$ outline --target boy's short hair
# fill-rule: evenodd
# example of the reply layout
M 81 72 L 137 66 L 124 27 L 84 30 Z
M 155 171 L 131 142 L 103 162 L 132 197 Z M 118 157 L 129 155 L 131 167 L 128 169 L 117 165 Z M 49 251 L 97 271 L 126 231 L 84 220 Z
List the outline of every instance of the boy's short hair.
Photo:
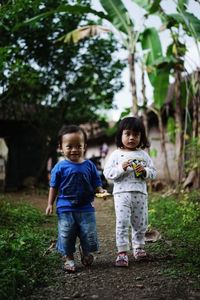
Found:
M 116 143 L 117 147 L 122 148 L 123 148 L 122 138 L 122 134 L 123 130 L 132 130 L 136 132 L 140 132 L 141 133 L 141 137 L 140 142 L 138 146 L 139 147 L 142 149 L 150 147 L 150 144 L 146 135 L 145 128 L 141 118 L 137 117 L 127 117 L 123 119 L 122 119 L 119 124 L 116 136 Z
M 75 133 L 80 132 L 83 134 L 84 138 L 84 143 L 87 144 L 87 136 L 84 130 L 80 126 L 74 125 L 63 125 L 60 129 L 58 133 L 58 143 L 60 147 L 62 144 L 62 139 L 63 135 L 71 133 Z

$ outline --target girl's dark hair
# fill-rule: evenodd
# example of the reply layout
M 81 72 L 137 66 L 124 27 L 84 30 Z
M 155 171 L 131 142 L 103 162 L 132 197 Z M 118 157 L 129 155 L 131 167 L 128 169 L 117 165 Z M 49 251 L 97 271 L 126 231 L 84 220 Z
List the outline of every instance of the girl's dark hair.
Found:
M 84 138 L 84 143 L 87 144 L 87 136 L 84 130 L 80 127 L 76 125 L 63 125 L 59 131 L 58 134 L 58 143 L 61 148 L 62 143 L 62 139 L 63 135 L 70 133 L 74 133 L 81 132 L 83 134 Z
M 122 148 L 123 148 L 122 138 L 122 134 L 123 130 L 131 130 L 135 132 L 139 132 L 141 133 L 141 137 L 140 142 L 138 146 L 138 148 L 142 148 L 142 149 L 150 147 L 150 144 L 147 138 L 144 125 L 141 119 L 140 118 L 132 117 L 127 117 L 123 119 L 122 119 L 119 124 L 118 129 L 116 136 L 116 143 L 117 147 Z

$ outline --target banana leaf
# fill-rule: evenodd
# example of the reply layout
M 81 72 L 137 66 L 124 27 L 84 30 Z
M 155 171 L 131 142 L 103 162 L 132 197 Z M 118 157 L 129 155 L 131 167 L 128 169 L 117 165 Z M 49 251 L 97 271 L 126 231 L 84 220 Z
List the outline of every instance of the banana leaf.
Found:
M 157 109 L 161 109 L 163 105 L 165 102 L 167 95 L 169 84 L 169 73 L 167 70 L 163 69 L 162 69 L 157 72 L 157 75 L 154 80 L 154 105 Z
M 192 36 L 197 39 L 200 40 L 200 19 L 197 18 L 197 17 L 190 13 L 186 12 L 182 12 L 181 14 L 172 14 L 168 15 L 167 20 L 168 18 L 168 23 L 167 27 L 170 27 L 172 23 L 173 25 L 178 27 L 180 23 L 182 24 L 183 28 L 187 33 L 188 35 Z
M 158 11 L 160 4 L 161 0 L 155 0 L 157 1 L 151 0 L 153 1 L 145 0 L 131 0 L 139 6 L 144 9 L 150 14 L 152 14 Z
M 108 14 L 109 21 L 111 22 L 116 29 L 126 34 L 127 35 L 129 35 L 130 30 L 131 26 L 133 29 L 134 25 L 134 24 L 132 20 L 130 19 L 129 14 L 126 8 L 121 0 L 100 0 L 100 2 L 103 7 Z
M 158 34 L 155 28 L 148 28 L 142 33 L 140 37 L 143 50 L 149 50 L 149 51 L 146 63 L 147 67 L 148 75 L 151 83 L 154 87 L 154 81 L 157 76 L 157 73 L 156 68 L 152 67 L 157 59 L 163 56 L 162 53 L 162 49 L 160 39 Z

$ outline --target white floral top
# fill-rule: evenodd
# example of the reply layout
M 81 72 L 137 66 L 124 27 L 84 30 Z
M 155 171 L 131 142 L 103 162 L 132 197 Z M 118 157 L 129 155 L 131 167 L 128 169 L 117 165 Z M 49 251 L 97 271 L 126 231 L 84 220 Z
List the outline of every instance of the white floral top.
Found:
M 113 180 L 114 184 L 113 194 L 124 192 L 137 191 L 147 195 L 147 186 L 146 181 L 149 179 L 154 179 L 156 176 L 156 170 L 150 157 L 147 152 L 143 150 L 125 151 L 121 149 L 117 149 L 110 155 L 105 164 L 104 171 L 104 176 L 108 179 Z M 122 167 L 122 163 L 128 160 L 133 160 L 136 164 L 139 163 L 143 165 L 146 171 L 146 177 L 142 176 L 137 177 L 133 168 L 129 166 L 125 172 Z

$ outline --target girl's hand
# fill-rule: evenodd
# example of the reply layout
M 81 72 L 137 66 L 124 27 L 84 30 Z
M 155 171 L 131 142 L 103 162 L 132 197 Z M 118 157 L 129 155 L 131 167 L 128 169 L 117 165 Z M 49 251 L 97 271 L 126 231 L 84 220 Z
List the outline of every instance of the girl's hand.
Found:
M 130 161 L 126 161 L 122 163 L 122 167 L 124 170 L 125 172 L 127 169 L 130 165 Z
M 138 164 L 135 168 L 135 170 L 136 172 L 141 174 L 145 176 L 146 175 L 146 171 L 144 167 L 142 165 Z

